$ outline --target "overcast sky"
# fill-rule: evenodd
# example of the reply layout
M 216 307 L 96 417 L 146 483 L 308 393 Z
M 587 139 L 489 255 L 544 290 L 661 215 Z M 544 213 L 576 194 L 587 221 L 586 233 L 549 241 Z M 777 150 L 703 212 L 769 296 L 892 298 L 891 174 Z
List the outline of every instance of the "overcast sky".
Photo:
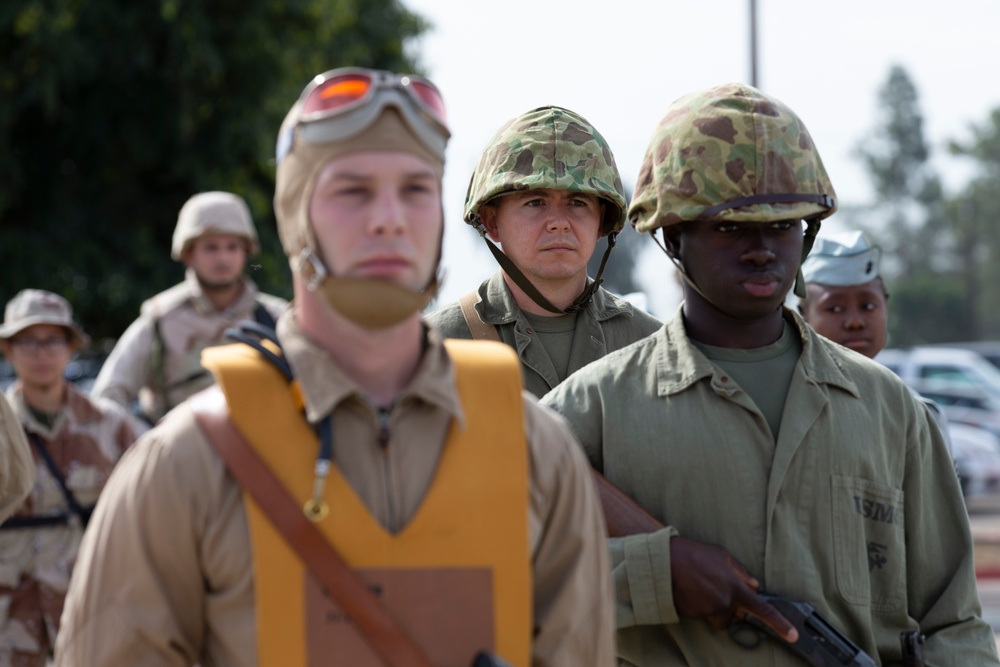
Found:
M 449 146 L 444 190 L 447 225 L 444 260 L 447 276 L 439 303 L 455 300 L 497 269 L 479 236 L 462 222 L 463 201 L 470 175 L 484 144 L 505 120 L 538 106 L 553 104 L 569 108 L 588 118 L 609 141 L 627 188 L 631 189 L 652 130 L 673 100 L 687 93 L 729 82 L 750 82 L 749 0 L 580 0 L 556 2 L 545 0 L 402 0 L 406 6 L 430 20 L 434 27 L 415 46 L 420 62 L 444 94 L 453 136 Z M 943 155 L 947 139 L 967 138 L 969 123 L 983 124 L 989 112 L 1000 105 L 998 29 L 1000 25 L 1000 2 L 993 0 L 840 0 L 820 3 L 801 0 L 757 0 L 758 87 L 789 105 L 803 119 L 819 148 L 842 204 L 864 204 L 873 196 L 852 150 L 877 124 L 877 95 L 894 63 L 905 67 L 918 88 L 927 135 L 949 186 L 956 188 L 967 173 Z M 653 313 L 664 319 L 671 314 L 679 298 L 668 261 L 656 248 L 642 256 L 639 269 Z M 838 228 L 836 215 L 825 228 Z

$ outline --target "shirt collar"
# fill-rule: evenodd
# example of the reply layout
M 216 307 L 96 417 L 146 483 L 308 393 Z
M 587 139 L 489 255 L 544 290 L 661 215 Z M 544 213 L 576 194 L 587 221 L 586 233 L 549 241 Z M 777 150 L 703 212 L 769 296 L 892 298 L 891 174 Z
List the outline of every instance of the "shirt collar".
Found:
M 668 324 L 652 335 L 660 338 L 655 357 L 658 396 L 666 396 L 683 391 L 696 382 L 715 373 L 716 367 L 692 342 L 687 334 L 683 322 L 683 303 Z M 783 308 L 783 317 L 792 323 L 802 342 L 802 349 L 798 366 L 802 369 L 807 379 L 819 384 L 827 384 L 839 387 L 857 397 L 859 393 L 856 384 L 845 371 L 838 357 L 833 354 L 830 345 L 824 345 L 819 340 L 819 335 L 807 325 L 801 317 L 791 309 Z
M 484 299 L 476 305 L 485 324 L 499 325 L 514 322 L 521 311 L 503 277 L 503 271 L 498 271 L 490 277 L 486 284 Z M 633 315 L 633 305 L 601 288 L 594 293 L 592 301 L 586 310 L 590 311 L 598 321 L 602 322 L 622 314 Z M 594 281 L 588 278 L 588 285 Z
M 286 357 L 303 391 L 308 422 L 316 423 L 329 414 L 342 402 L 352 399 L 368 402 L 362 391 L 354 381 L 340 369 L 326 351 L 311 341 L 296 322 L 293 308 L 288 308 L 277 321 L 277 331 Z M 416 401 L 435 406 L 451 414 L 463 428 L 465 420 L 455 385 L 454 367 L 437 330 L 425 325 L 425 346 L 422 358 L 412 380 L 395 399 L 395 403 Z

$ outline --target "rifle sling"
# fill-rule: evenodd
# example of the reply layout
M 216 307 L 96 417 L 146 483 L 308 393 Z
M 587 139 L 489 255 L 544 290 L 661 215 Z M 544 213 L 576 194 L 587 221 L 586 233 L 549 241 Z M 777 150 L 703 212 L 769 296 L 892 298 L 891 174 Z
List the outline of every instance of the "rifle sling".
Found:
M 353 570 L 306 516 L 303 511 L 234 425 L 226 413 L 208 411 L 200 408 L 195 410 L 196 421 L 233 476 L 250 495 L 328 593 L 351 618 L 374 651 L 391 667 L 431 667 L 431 663 L 420 649 L 372 594 L 360 576 Z

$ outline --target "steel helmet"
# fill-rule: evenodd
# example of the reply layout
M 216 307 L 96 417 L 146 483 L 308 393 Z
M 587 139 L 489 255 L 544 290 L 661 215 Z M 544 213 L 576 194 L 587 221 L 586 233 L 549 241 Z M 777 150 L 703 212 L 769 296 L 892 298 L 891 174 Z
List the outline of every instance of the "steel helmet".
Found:
M 655 130 L 643 160 L 628 217 L 637 231 L 646 232 L 691 220 L 771 221 L 797 219 L 817 221 L 836 212 L 835 192 L 817 150 L 804 124 L 788 106 L 748 85 L 728 84 L 682 97 L 674 102 Z
M 586 119 L 570 110 L 555 106 L 544 106 L 525 113 L 505 123 L 492 138 L 483 152 L 472 176 L 466 197 L 464 219 L 469 224 L 480 229 L 479 211 L 482 205 L 503 194 L 516 191 L 551 189 L 592 194 L 607 202 L 602 227 L 602 235 L 620 232 L 625 222 L 626 199 L 619 172 L 607 141 Z
M 172 259 L 180 261 L 187 246 L 196 239 L 206 234 L 230 234 L 244 238 L 248 243 L 248 258 L 259 253 L 259 241 L 249 208 L 243 198 L 231 193 L 218 191 L 200 193 L 193 196 L 184 204 L 179 214 L 172 241 L 171 254 Z

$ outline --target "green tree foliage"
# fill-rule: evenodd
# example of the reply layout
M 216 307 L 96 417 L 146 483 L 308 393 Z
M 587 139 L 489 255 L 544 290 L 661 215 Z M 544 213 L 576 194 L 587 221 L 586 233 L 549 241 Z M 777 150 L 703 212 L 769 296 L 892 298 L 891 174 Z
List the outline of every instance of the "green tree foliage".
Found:
M 891 294 L 890 340 L 892 345 L 901 346 L 966 338 L 971 325 L 971 315 L 963 300 L 964 280 L 951 253 L 952 239 L 949 230 L 949 209 L 940 180 L 931 163 L 931 151 L 925 138 L 918 91 L 904 68 L 894 65 L 879 93 L 880 118 L 876 129 L 859 144 L 856 151 L 870 177 L 876 196 L 876 203 L 864 208 L 863 217 L 869 223 L 860 225 L 887 251 L 883 268 Z
M 949 148 L 952 154 L 970 161 L 974 165 L 975 174 L 958 195 L 949 202 L 948 210 L 950 227 L 953 235 L 957 266 L 961 267 L 964 289 L 964 299 L 970 314 L 970 339 L 1000 339 L 1000 198 L 997 194 L 1000 190 L 1000 109 L 994 109 L 983 125 L 973 125 L 970 129 L 971 138 L 965 142 L 952 141 Z
M 180 280 L 184 269 L 169 258 L 170 239 L 180 205 L 195 192 L 227 189 L 245 197 L 253 210 L 265 252 L 251 265 L 251 274 L 263 289 L 290 297 L 289 273 L 278 243 L 271 208 L 275 138 L 284 112 L 312 75 L 336 66 L 359 65 L 406 71 L 417 70 L 405 47 L 426 29 L 426 23 L 395 0 L 90 0 L 5 0 L 0 3 L 0 191 L 0 297 L 4 302 L 25 286 L 48 289 L 69 297 L 85 327 L 97 338 L 117 336 L 137 314 L 142 300 Z
M 893 65 L 886 82 L 879 92 L 880 119 L 875 131 L 858 145 L 856 151 L 871 178 L 877 201 L 869 211 L 879 224 L 884 247 L 897 258 L 900 277 L 904 278 L 931 268 L 941 228 L 943 197 L 941 183 L 930 162 L 931 152 L 925 138 L 918 91 L 904 68 Z

